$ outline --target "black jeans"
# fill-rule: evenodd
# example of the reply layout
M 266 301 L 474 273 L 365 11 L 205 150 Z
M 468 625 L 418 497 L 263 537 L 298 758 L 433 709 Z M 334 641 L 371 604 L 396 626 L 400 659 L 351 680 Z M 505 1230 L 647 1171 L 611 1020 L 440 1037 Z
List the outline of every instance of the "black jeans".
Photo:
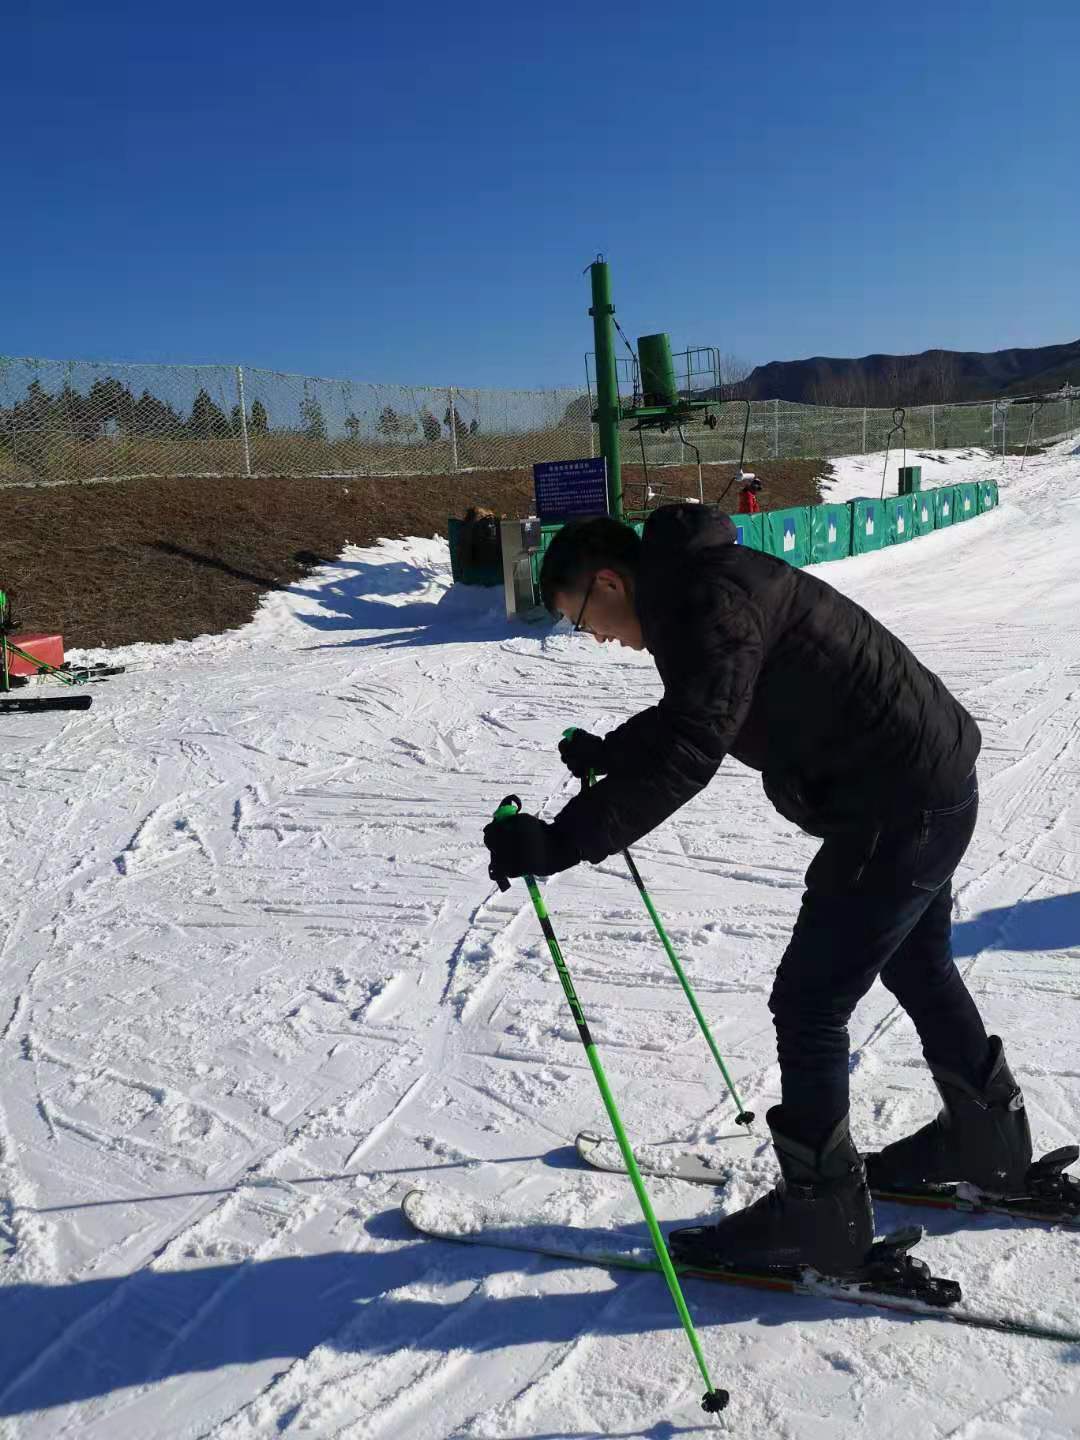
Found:
M 769 1004 L 776 1027 L 785 1124 L 812 1143 L 823 1137 L 848 1110 L 849 1040 L 847 1021 L 878 975 L 914 1022 L 927 1060 L 981 1084 L 989 1057 L 987 1036 L 980 1016 L 953 959 L 951 944 L 951 878 L 970 841 L 978 812 L 978 784 L 974 773 L 947 805 L 918 813 L 907 821 L 875 830 L 849 832 L 826 839 L 807 871 L 806 890 L 793 935 L 777 973 Z

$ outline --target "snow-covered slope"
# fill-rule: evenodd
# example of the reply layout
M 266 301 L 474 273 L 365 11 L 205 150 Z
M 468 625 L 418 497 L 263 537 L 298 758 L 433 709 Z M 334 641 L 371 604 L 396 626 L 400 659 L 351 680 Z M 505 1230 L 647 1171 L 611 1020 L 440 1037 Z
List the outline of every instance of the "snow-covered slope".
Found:
M 562 630 L 506 628 L 498 592 L 452 592 L 444 544 L 414 539 L 352 552 L 292 591 L 270 595 L 252 625 L 224 637 L 126 652 L 133 670 L 99 689 L 89 714 L 0 718 L 0 1378 L 0 1436 L 100 1440 L 267 1437 L 665 1437 L 717 1428 L 697 1408 L 701 1388 L 662 1282 L 418 1240 L 396 1211 L 407 1187 L 444 1187 L 565 1222 L 643 1232 L 626 1182 L 576 1168 L 570 1145 L 579 1127 L 603 1128 L 601 1105 L 521 885 L 502 895 L 489 880 L 479 831 L 506 790 L 550 817 L 573 790 L 554 749 L 565 725 L 609 728 L 658 694 L 649 657 L 597 647 Z M 1028 462 L 972 460 L 971 473 L 1001 477 L 999 511 L 895 550 L 824 567 L 822 574 L 889 622 L 969 705 L 984 728 L 981 824 L 957 881 L 957 955 L 1024 1085 L 1040 1149 L 1080 1134 L 1080 454 L 1065 444 Z M 835 1305 L 687 1286 L 714 1378 L 733 1392 L 725 1423 L 756 1437 L 1065 1437 L 1080 1428 L 1080 1356 L 1056 1345 L 967 1333 Z M 751 773 L 730 763 L 707 792 L 636 848 L 638 859 L 748 1104 L 760 1114 L 779 1092 L 767 992 L 794 916 L 813 843 L 774 816 Z M 731 1130 L 732 1109 L 634 891 L 616 860 L 553 880 L 547 899 L 632 1137 L 702 1144 Z M 1080 1234 L 929 1215 L 925 1257 L 987 1309 L 1076 1323 Z M 878 986 L 853 1018 L 853 1126 L 865 1146 L 897 1136 L 933 1112 L 935 1097 L 910 1024 Z M 651 1190 L 666 1222 L 745 1202 L 773 1173 L 763 1145 L 733 1150 L 736 1179 L 721 1195 L 657 1180 Z M 841 480 L 866 491 L 861 458 L 841 467 Z M 912 1217 L 882 1208 L 882 1229 Z
M 891 496 L 897 493 L 899 466 L 906 464 L 921 468 L 921 483 L 923 488 L 996 478 L 1004 489 L 1022 483 L 1034 467 L 1037 456 L 999 456 L 977 446 L 948 451 L 904 449 L 896 445 L 887 453 L 883 451 L 838 458 L 831 461 L 832 477 L 822 484 L 822 493 L 829 501 L 845 501 L 863 496 L 880 497 L 884 478 L 884 495 Z M 1066 454 L 1075 444 L 1055 446 L 1053 458 Z

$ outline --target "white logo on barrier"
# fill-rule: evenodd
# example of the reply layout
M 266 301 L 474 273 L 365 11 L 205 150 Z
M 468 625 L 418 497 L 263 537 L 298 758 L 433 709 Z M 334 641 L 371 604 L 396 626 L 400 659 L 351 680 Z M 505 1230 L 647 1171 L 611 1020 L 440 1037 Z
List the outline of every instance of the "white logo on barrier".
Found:
M 964 507 L 965 511 L 970 510 L 971 506 L 971 502 L 970 497 L 964 497 Z
M 874 535 L 874 523 L 872 515 L 868 514 L 866 518 L 865 533 L 868 537 Z
M 835 522 L 830 521 L 828 532 L 828 543 L 831 545 L 836 543 L 837 539 L 837 530 Z
M 921 512 L 921 523 L 925 524 L 929 522 L 929 516 L 928 507 L 924 505 Z
M 942 510 L 943 516 L 947 517 L 950 512 L 950 508 L 948 502 L 944 502 L 942 506 Z
M 899 534 L 905 533 L 905 523 L 903 514 L 898 514 L 897 519 L 897 530 Z
M 785 552 L 791 551 L 796 548 L 796 537 L 793 530 L 785 531 L 783 548 Z

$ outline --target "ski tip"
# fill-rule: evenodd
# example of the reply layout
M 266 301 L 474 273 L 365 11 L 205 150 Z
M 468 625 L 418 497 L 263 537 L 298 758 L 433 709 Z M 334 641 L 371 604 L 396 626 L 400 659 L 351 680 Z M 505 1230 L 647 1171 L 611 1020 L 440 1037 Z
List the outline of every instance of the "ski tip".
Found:
M 427 1197 L 424 1191 L 414 1187 L 406 1193 L 400 1203 L 400 1209 L 405 1218 L 415 1229 L 422 1230 L 423 1206 Z
M 586 1131 L 582 1131 L 577 1134 L 575 1141 L 575 1147 L 579 1153 L 589 1151 L 593 1149 L 598 1145 L 603 1143 L 603 1137 L 595 1132 Z

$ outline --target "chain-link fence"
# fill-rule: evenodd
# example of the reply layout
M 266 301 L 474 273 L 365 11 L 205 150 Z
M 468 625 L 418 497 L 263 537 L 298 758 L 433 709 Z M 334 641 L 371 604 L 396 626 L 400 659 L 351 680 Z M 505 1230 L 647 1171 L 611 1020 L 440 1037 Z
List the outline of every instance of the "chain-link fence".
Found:
M 138 365 L 0 358 L 0 484 L 53 483 L 139 477 L 416 475 L 527 467 L 537 461 L 599 454 L 589 395 L 581 388 L 523 391 L 393 386 L 311 378 L 245 367 Z M 893 434 L 892 445 L 936 449 L 976 446 L 997 450 L 1051 439 L 1080 428 L 1080 397 L 1033 404 L 1014 402 L 924 406 L 907 410 L 904 436 Z M 894 424 L 894 411 L 758 401 L 751 404 L 746 459 L 835 456 L 883 449 Z M 718 424 L 639 434 L 624 425 L 624 456 L 631 463 L 639 456 L 642 437 L 649 465 L 691 462 L 696 445 L 706 463 L 740 459 L 746 406 L 731 401 L 714 410 Z

